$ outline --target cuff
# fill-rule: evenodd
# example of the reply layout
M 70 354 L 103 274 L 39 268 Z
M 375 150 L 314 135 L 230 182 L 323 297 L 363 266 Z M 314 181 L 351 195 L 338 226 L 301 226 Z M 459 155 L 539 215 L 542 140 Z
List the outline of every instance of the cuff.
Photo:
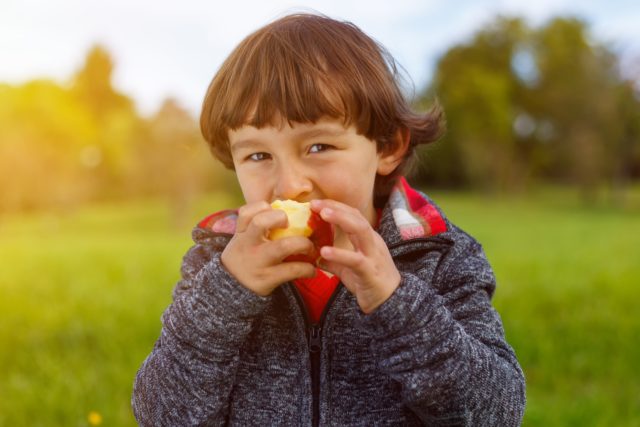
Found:
M 442 298 L 426 283 L 414 275 L 401 272 L 401 281 L 399 286 L 389 298 L 372 313 L 366 314 L 360 311 L 360 327 L 379 338 L 401 334 L 423 327 L 430 322 L 437 310 L 437 306 L 442 304 Z
M 167 332 L 192 345 L 199 348 L 207 348 L 216 342 L 221 348 L 226 345 L 243 339 L 251 330 L 252 321 L 260 315 L 270 304 L 272 296 L 259 296 L 243 286 L 222 266 L 219 254 L 215 254 L 192 279 L 188 280 L 186 285 L 174 298 L 173 302 L 163 314 L 163 324 Z
M 215 310 L 235 318 L 250 318 L 262 313 L 268 304 L 272 297 L 270 296 L 260 296 L 244 286 L 235 279 L 226 269 L 222 264 L 220 258 L 220 254 L 215 254 L 211 260 L 200 272 L 195 279 L 195 292 L 208 301 Z

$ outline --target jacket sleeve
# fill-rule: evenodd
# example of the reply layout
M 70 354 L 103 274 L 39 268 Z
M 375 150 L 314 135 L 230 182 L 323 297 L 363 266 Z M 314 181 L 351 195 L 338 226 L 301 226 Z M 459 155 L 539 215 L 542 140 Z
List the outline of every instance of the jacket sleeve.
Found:
M 436 272 L 425 268 L 414 273 L 401 272 L 402 280 L 399 288 L 379 309 L 369 315 L 362 315 L 362 327 L 374 336 L 375 354 L 379 355 L 381 369 L 401 384 L 405 403 L 428 425 L 441 426 L 517 426 L 521 424 L 525 403 L 525 384 L 523 374 L 512 349 L 506 342 L 501 321 L 490 302 L 495 286 L 495 278 L 481 247 L 476 241 L 465 242 L 465 247 L 453 249 L 443 257 Z
M 172 303 L 163 314 L 161 336 L 139 370 L 135 380 L 132 399 L 132 407 L 138 423 L 143 426 L 223 425 L 228 413 L 228 403 L 238 363 L 239 349 L 250 332 L 253 321 L 268 303 L 269 297 L 260 297 L 238 283 L 221 265 L 219 252 L 198 244 L 189 250 L 183 261 L 182 279 L 175 288 Z

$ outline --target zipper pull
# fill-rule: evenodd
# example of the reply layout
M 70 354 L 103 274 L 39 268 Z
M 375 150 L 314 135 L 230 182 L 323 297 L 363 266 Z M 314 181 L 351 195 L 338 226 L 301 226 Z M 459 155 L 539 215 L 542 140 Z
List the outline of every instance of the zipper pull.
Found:
M 318 353 L 321 349 L 321 332 L 322 328 L 315 324 L 310 326 L 309 333 L 309 351 L 312 353 Z

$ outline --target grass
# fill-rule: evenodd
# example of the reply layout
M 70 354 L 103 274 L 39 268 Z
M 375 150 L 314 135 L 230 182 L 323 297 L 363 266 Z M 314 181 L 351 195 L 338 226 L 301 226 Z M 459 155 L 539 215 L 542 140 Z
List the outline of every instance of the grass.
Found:
M 0 426 L 88 426 L 90 412 L 100 413 L 104 426 L 135 426 L 129 403 L 133 376 L 159 334 L 159 317 L 170 301 L 171 291 L 178 279 L 181 257 L 190 245 L 189 228 L 172 228 L 167 206 L 157 202 L 135 202 L 92 207 L 65 214 L 48 213 L 0 218 L 0 398 Z M 443 193 L 432 194 L 452 220 L 476 237 L 483 245 L 498 277 L 498 287 L 494 302 L 503 319 L 508 340 L 515 349 L 527 377 L 528 400 L 524 426 L 640 426 L 640 378 L 635 368 L 640 357 L 640 316 L 636 315 L 640 289 L 637 284 L 640 273 L 640 213 L 635 209 L 586 208 L 573 199 L 544 193 L 527 198 L 505 199 Z M 192 208 L 192 221 L 230 204 L 229 198 L 211 196 Z

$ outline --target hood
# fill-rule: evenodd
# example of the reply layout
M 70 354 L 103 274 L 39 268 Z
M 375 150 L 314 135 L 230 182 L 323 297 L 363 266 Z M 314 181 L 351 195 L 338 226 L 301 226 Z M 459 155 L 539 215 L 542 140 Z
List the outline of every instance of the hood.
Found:
M 424 194 L 412 188 L 404 177 L 400 177 L 391 192 L 388 201 L 383 210 L 378 231 L 388 245 L 394 245 L 401 242 L 438 235 L 448 230 L 448 224 L 440 209 Z M 217 212 L 207 216 L 198 223 L 194 230 L 193 235 L 195 241 L 202 243 L 206 241 L 224 246 L 228 240 L 235 232 L 238 212 L 236 208 Z

